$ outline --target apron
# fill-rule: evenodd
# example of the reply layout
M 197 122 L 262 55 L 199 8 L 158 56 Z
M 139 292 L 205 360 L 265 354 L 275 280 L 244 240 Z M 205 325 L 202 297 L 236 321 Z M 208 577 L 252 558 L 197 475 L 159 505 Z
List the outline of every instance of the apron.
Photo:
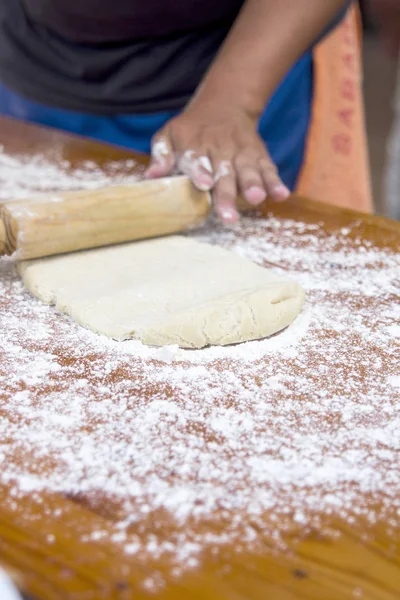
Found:
M 296 186 L 296 193 L 335 205 L 369 213 L 373 211 L 373 207 L 362 86 L 362 63 L 360 19 L 357 7 L 353 4 L 343 20 L 314 50 L 314 91 L 311 118 L 302 168 Z

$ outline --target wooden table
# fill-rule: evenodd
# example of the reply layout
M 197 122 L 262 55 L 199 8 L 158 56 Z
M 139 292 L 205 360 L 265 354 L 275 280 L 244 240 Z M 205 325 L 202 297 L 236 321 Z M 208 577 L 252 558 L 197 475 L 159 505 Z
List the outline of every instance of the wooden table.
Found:
M 62 455 L 41 453 L 40 462 L 31 451 L 34 437 L 24 446 L 23 430 L 33 436 L 32 420 L 40 424 L 40 411 L 62 398 L 76 399 L 78 371 L 92 390 L 93 403 L 107 398 L 110 412 L 118 405 L 117 386 L 123 382 L 131 395 L 146 404 L 153 399 L 182 402 L 185 398 L 174 384 L 174 366 L 169 365 L 172 382 L 161 384 L 145 378 L 146 368 L 166 369 L 160 361 L 124 357 L 110 375 L 104 371 L 107 361 L 91 342 L 91 338 L 46 306 L 34 320 L 29 311 L 36 305 L 9 274 L 9 263 L 5 263 L 6 293 L 0 300 L 0 318 L 14 328 L 13 339 L 0 331 L 0 418 L 2 469 L 0 473 L 0 563 L 9 569 L 24 592 L 38 600 L 122 600 L 154 597 L 160 600 L 263 600 L 269 598 L 276 600 L 394 600 L 400 597 L 400 499 L 392 496 L 399 487 L 400 458 L 395 454 L 395 436 L 388 445 L 390 464 L 386 463 L 381 441 L 367 451 L 366 462 L 373 461 L 376 477 L 386 477 L 390 470 L 392 488 L 355 493 L 361 506 L 375 516 L 369 519 L 364 513 L 351 518 L 351 506 L 336 513 L 334 508 L 327 512 L 325 498 L 320 510 L 302 519 L 278 505 L 252 525 L 256 540 L 245 544 L 229 543 L 216 553 L 208 546 L 198 564 L 175 573 L 168 559 L 141 552 L 129 554 L 115 537 L 115 525 L 126 516 L 121 498 L 112 498 L 107 490 L 94 494 L 68 489 L 61 491 L 21 484 L 21 473 L 35 474 L 39 478 L 57 470 Z M 249 369 L 259 369 L 253 382 L 245 381 L 251 394 L 264 385 L 263 374 L 293 368 L 292 395 L 287 401 L 303 402 L 313 428 L 317 422 L 326 435 L 333 429 L 342 436 L 345 425 L 334 411 L 322 423 L 312 414 L 324 393 L 336 394 L 342 411 L 344 395 L 353 384 L 354 400 L 368 398 L 367 386 L 376 378 L 399 383 L 399 346 L 396 334 L 387 344 L 388 351 L 382 352 L 382 313 L 395 310 L 400 281 L 395 254 L 400 249 L 400 224 L 331 207 L 305 199 L 293 198 L 288 203 L 267 207 L 269 221 L 247 226 L 252 235 L 270 235 L 279 254 L 282 243 L 282 259 L 270 258 L 277 268 L 292 270 L 287 258 L 293 256 L 291 247 L 301 253 L 308 244 L 314 244 L 322 274 L 331 273 L 346 266 L 331 263 L 335 243 L 353 260 L 362 245 L 365 252 L 384 252 L 382 269 L 392 277 L 391 289 L 380 299 L 361 291 L 357 301 L 342 288 L 337 301 L 350 302 L 356 320 L 359 313 L 370 319 L 372 336 L 379 328 L 381 347 L 371 338 L 354 349 L 356 333 L 319 330 L 308 365 L 287 354 L 274 366 L 265 359 L 257 359 Z M 3 198 L 13 191 L 10 176 L 30 193 L 53 187 L 79 187 L 79 182 L 112 181 L 142 172 L 144 159 L 121 149 L 2 119 L 0 123 L 0 143 L 4 145 L 0 166 Z M 21 360 L 37 362 L 50 354 L 62 371 L 34 372 L 32 376 L 16 377 L 10 368 L 13 362 L 10 338 L 21 351 Z M 175 532 L 168 516 L 154 513 L 127 532 L 139 538 L 155 534 L 165 541 Z M 202 534 L 208 529 L 219 535 L 228 525 L 216 514 L 196 524 L 186 522 L 186 526 Z M 400 390 L 395 384 L 389 396 L 386 385 L 382 387 L 389 422 L 400 409 Z M 211 384 L 217 387 L 232 367 L 232 360 L 213 361 Z M 234 380 L 241 390 L 227 390 L 231 403 L 240 402 L 246 370 Z M 96 425 L 95 419 L 67 440 L 74 445 Z M 279 434 L 277 422 L 280 418 L 279 405 L 266 426 L 273 436 Z M 379 431 L 379 403 L 372 385 L 371 409 Z M 353 404 L 355 418 L 368 434 L 371 421 L 364 422 Z M 265 387 L 272 392 L 265 402 L 278 402 L 281 392 Z M 230 234 L 216 228 L 215 236 L 229 243 Z M 318 292 L 320 302 L 332 295 L 330 289 Z M 349 279 L 361 272 L 356 264 L 349 268 Z M 396 333 L 396 317 L 383 323 Z M 333 351 L 325 361 L 323 355 L 329 340 Z M 34 178 L 35 163 L 47 176 Z M 377 278 L 380 272 L 375 263 L 370 269 Z M 273 533 L 283 527 L 278 544 Z M 41 327 L 47 327 L 51 335 L 41 336 Z M 310 382 L 317 369 L 324 373 Z M 29 323 L 21 329 L 18 323 L 19 309 L 21 322 Z M 307 271 L 307 265 L 298 265 L 298 272 Z M 26 412 L 18 412 L 19 398 Z M 299 381 L 307 381 L 308 387 L 299 388 Z M 271 528 L 273 514 L 280 518 Z M 156 585 L 147 590 L 142 581 Z M 74 331 L 74 338 L 69 340 L 68 331 Z M 52 438 L 49 448 L 57 448 Z M 345 346 L 340 338 L 347 335 Z M 343 503 L 338 490 L 337 501 Z

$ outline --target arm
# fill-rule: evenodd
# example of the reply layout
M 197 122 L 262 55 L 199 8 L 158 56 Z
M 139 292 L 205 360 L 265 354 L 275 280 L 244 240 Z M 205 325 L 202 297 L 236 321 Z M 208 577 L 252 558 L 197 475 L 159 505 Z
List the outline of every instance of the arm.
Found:
M 224 221 L 237 221 L 235 202 L 238 189 L 254 206 L 263 202 L 267 195 L 276 200 L 285 200 L 290 193 L 282 183 L 257 132 L 258 119 L 276 88 L 286 73 L 310 46 L 345 4 L 345 0 L 247 0 L 220 52 L 186 110 L 178 117 L 167 124 L 154 141 L 152 163 L 148 172 L 151 177 L 163 176 L 170 173 L 176 162 L 181 171 L 190 176 L 194 184 L 202 188 L 213 188 L 213 198 L 218 213 Z
M 248 0 L 245 5 L 223 47 L 197 94 L 194 103 L 213 103 L 215 99 L 228 103 L 232 102 L 232 91 L 236 103 L 252 116 L 259 117 L 268 100 L 286 73 L 291 67 L 311 45 L 328 23 L 332 21 L 345 2 L 340 0 Z

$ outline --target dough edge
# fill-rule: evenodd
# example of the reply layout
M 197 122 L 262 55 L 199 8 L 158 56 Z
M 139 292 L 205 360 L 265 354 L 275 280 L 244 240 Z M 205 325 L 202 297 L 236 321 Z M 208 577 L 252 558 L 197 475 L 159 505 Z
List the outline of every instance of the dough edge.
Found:
M 93 332 L 120 341 L 135 338 L 150 346 L 177 345 L 182 348 L 200 349 L 209 346 L 223 346 L 263 339 L 275 334 L 289 326 L 301 311 L 305 300 L 305 292 L 299 284 L 283 280 L 275 286 L 262 284 L 251 289 L 243 289 L 233 293 L 231 292 L 188 309 L 181 309 L 174 313 L 164 314 L 162 319 L 152 323 L 144 323 L 143 327 L 137 326 L 131 331 L 121 328 L 119 332 L 112 331 L 108 319 L 101 323 L 92 322 L 90 313 L 83 312 L 73 305 L 65 305 L 62 301 L 57 299 L 57 293 L 50 285 L 46 286 L 36 280 L 34 268 L 38 261 L 23 261 L 17 265 L 17 270 L 28 290 L 35 296 L 47 304 L 54 305 L 57 310 L 67 315 L 80 325 Z

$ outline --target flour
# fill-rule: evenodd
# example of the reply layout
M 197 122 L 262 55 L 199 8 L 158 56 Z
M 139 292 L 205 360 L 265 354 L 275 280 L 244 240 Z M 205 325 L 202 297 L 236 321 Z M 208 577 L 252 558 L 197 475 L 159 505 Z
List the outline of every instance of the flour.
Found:
M 209 174 L 210 183 L 205 183 L 200 186 L 198 181 L 196 186 L 204 191 L 208 191 L 212 186 L 213 168 L 210 159 L 206 156 L 197 156 L 193 150 L 188 150 L 179 157 L 178 162 L 178 171 L 192 178 L 194 177 L 198 178 L 207 174 Z
M 230 161 L 224 160 L 217 165 L 216 171 L 214 175 L 214 183 L 218 182 L 221 178 L 232 175 L 232 165 Z
M 170 152 L 169 146 L 165 138 L 158 138 L 152 147 L 152 154 L 153 158 L 157 160 L 158 162 L 163 163 L 168 156 Z
M 122 182 L 131 183 L 138 180 L 138 164 L 132 159 L 116 161 L 108 161 L 102 169 L 95 163 L 91 161 L 83 161 L 78 167 L 74 167 L 69 161 L 57 156 L 55 149 L 54 163 L 39 155 L 34 156 L 28 155 L 11 156 L 1 151 L 2 147 L 0 145 L 0 174 L 1 178 L 0 195 L 0 200 L 6 201 L 30 196 L 34 193 L 42 193 L 65 190 L 93 189 L 109 185 L 117 185 Z
M 394 386 L 392 387 L 400 388 L 400 375 L 394 375 L 388 378 L 388 384 Z
M 337 519 L 351 526 L 359 520 L 370 525 L 387 521 L 393 529 L 400 528 L 400 515 L 396 510 L 400 493 L 400 400 L 399 330 L 400 255 L 353 236 L 352 226 L 328 235 L 319 225 L 272 217 L 267 220 L 246 217 L 238 225 L 226 227 L 212 221 L 191 236 L 224 246 L 299 283 L 306 288 L 308 301 L 302 315 L 287 330 L 271 338 L 234 347 L 184 351 L 174 347 L 154 349 L 133 341 L 118 343 L 92 334 L 29 296 L 16 276 L 12 260 L 0 261 L 0 435 L 10 441 L 1 448 L 0 481 L 12 486 L 9 509 L 18 511 L 18 498 L 44 490 L 61 493 L 95 511 L 108 511 L 114 515 L 103 528 L 82 531 L 81 543 L 106 541 L 128 555 L 151 561 L 169 557 L 173 576 L 201 563 L 203 553 L 234 545 L 237 550 L 265 551 L 265 540 L 280 550 L 287 531 L 296 527 L 301 534 L 312 527 L 331 531 Z M 49 528 L 55 518 L 71 518 L 49 512 Z M 145 586 L 158 586 L 157 573 Z M 50 181 L 47 164 L 44 179 Z
M 388 333 L 394 337 L 400 338 L 400 325 L 399 325 L 395 324 L 397 325 L 392 325 L 387 328 Z
M 0 569 L 0 597 L 4 600 L 22 600 L 21 596 L 19 595 L 18 590 L 14 587 L 13 583 L 10 578 L 6 575 L 7 574 Z

